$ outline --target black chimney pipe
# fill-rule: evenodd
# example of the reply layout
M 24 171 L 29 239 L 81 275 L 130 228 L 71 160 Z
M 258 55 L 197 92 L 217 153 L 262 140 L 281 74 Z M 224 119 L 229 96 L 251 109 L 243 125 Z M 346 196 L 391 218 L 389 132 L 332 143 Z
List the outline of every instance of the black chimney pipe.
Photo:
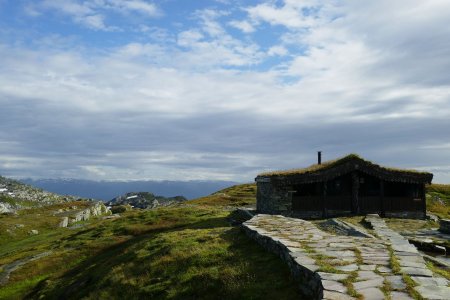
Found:
M 318 156 L 318 163 L 320 166 L 321 162 L 321 156 L 322 152 L 320 151 L 319 150 L 317 154 Z

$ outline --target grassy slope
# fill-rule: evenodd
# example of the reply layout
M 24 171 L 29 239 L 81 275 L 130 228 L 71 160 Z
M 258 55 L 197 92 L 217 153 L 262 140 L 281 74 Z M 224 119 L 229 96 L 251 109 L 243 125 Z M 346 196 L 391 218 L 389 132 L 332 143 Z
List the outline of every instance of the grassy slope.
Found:
M 285 265 L 275 256 L 267 252 L 250 240 L 236 227 L 231 227 L 227 221 L 230 206 L 250 205 L 255 203 L 255 185 L 241 185 L 220 191 L 212 195 L 176 206 L 149 211 L 138 211 L 126 212 L 121 219 L 113 220 L 94 220 L 79 229 L 57 229 L 46 231 L 36 236 L 19 237 L 1 241 L 0 249 L 0 265 L 49 250 L 53 251 L 51 255 L 29 263 L 13 273 L 9 283 L 0 289 L 0 299 L 34 298 L 57 299 L 111 299 L 116 298 L 137 299 L 141 298 L 166 299 L 292 299 L 300 297 Z
M 427 186 L 427 210 L 437 215 L 442 218 L 450 218 L 450 184 L 432 184 Z

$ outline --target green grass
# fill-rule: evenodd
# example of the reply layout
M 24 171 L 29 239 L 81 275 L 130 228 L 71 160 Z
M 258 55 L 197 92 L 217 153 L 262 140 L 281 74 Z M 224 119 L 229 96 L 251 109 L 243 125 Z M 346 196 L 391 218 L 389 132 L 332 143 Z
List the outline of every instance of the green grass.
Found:
M 41 276 L 37 276 L 25 279 L 6 286 L 1 288 L 0 289 L 0 299 L 15 299 L 26 298 L 27 292 L 32 288 L 45 279 L 47 277 L 44 275 L 39 275 Z
M 241 185 L 236 185 L 219 191 L 212 194 L 208 196 L 193 200 L 184 202 L 188 204 L 193 204 L 211 206 L 218 206 L 225 207 L 229 206 L 233 207 L 246 206 L 256 206 L 256 184 L 243 184 Z
M 434 273 L 438 274 L 443 277 L 447 279 L 448 280 L 450 280 L 450 270 L 446 268 L 442 268 L 436 265 L 432 262 L 431 261 L 427 261 L 426 264 L 429 269 Z
M 353 284 L 356 280 L 358 276 L 358 271 L 352 271 L 354 272 L 350 272 L 348 277 L 346 279 L 339 281 L 342 283 L 346 286 L 347 290 L 347 293 L 351 296 L 357 299 L 363 299 L 361 295 L 354 289 Z
M 105 220 L 95 219 L 85 223 L 84 227 L 76 229 L 54 228 L 35 236 L 25 236 L 2 241 L 0 249 L 0 265 L 50 250 L 52 255 L 28 263 L 12 273 L 8 284 L 1 288 L 0 299 L 162 299 L 301 299 L 296 283 L 292 279 L 287 266 L 276 256 L 266 251 L 249 238 L 237 227 L 232 227 L 227 221 L 230 211 L 223 207 L 245 205 L 254 201 L 254 188 L 251 184 L 224 190 L 200 201 L 191 201 L 187 204 L 147 211 L 134 210 L 123 213 L 121 218 Z M 224 201 L 223 194 L 229 196 Z M 8 220 L 12 224 L 17 221 Z
M 450 184 L 432 184 L 426 186 L 427 196 L 427 210 L 437 215 L 442 218 L 450 218 Z

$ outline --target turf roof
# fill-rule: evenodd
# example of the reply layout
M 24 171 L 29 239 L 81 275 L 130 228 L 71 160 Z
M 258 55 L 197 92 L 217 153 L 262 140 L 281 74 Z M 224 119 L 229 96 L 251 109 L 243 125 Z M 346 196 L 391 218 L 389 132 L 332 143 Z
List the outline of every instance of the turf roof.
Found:
M 282 176 L 289 175 L 303 175 L 310 174 L 314 173 L 318 171 L 324 171 L 345 163 L 352 160 L 358 160 L 374 168 L 377 168 L 385 171 L 397 173 L 401 173 L 415 175 L 423 174 L 424 175 L 431 175 L 430 173 L 421 171 L 406 169 L 393 168 L 389 167 L 384 167 L 364 159 L 358 155 L 353 153 L 334 160 L 325 161 L 320 164 L 314 164 L 308 167 L 304 168 L 285 170 L 269 172 L 265 172 L 258 175 L 258 177 Z

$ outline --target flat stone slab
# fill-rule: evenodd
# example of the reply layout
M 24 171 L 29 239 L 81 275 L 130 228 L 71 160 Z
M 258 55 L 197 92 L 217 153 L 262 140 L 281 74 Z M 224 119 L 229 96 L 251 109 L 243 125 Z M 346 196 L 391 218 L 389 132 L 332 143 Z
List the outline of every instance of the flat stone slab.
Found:
M 427 299 L 431 299 L 435 300 L 440 299 L 438 300 L 443 299 L 447 300 L 450 299 L 450 288 L 448 287 L 436 286 L 426 286 L 420 285 L 413 288 L 424 298 Z
M 330 247 L 341 248 L 353 248 L 356 246 L 352 243 L 345 243 L 333 242 L 329 244 Z
M 380 259 L 364 258 L 363 261 L 366 264 L 372 264 L 388 266 L 390 265 L 390 259 Z
M 354 264 L 349 264 L 351 265 L 340 266 L 336 266 L 335 269 L 346 272 L 350 272 L 358 270 L 358 265 Z
M 360 270 L 367 271 L 374 271 L 376 267 L 376 265 L 360 265 L 359 268 Z
M 408 261 L 409 262 L 424 263 L 424 261 L 422 257 L 420 256 L 397 256 L 398 259 L 400 263 Z
M 318 272 L 318 273 L 323 280 L 331 280 L 335 281 L 344 280 L 348 278 L 349 274 L 342 274 L 332 273 Z
M 365 300 L 384 300 L 385 298 L 384 294 L 383 293 L 380 289 L 376 288 L 367 288 L 365 289 L 357 290 L 357 292 L 363 296 Z
M 392 269 L 385 266 L 381 266 L 377 268 L 377 271 L 384 274 L 388 273 L 392 273 Z
M 435 285 L 436 286 L 447 286 L 448 282 L 448 280 L 444 278 L 428 277 L 411 276 L 411 279 L 419 285 L 431 286 Z
M 379 287 L 383 286 L 383 282 L 384 280 L 380 275 L 380 278 L 370 279 L 372 280 L 361 281 L 353 283 L 353 287 L 357 290 L 370 288 L 375 287 Z
M 358 275 L 357 279 L 360 280 L 365 280 L 378 279 L 383 277 L 379 275 L 372 271 L 358 271 Z
M 353 251 L 347 250 L 343 250 L 339 251 L 326 251 L 326 255 L 331 256 L 329 257 L 342 258 L 351 257 L 351 258 L 355 257 L 355 253 Z
M 417 254 L 418 252 L 414 245 L 406 244 L 393 244 L 392 247 L 393 250 L 396 251 L 408 253 L 412 253 Z
M 402 272 L 412 276 L 419 276 L 432 277 L 433 273 L 428 269 L 421 268 L 407 267 L 401 267 L 401 270 Z
M 328 280 L 322 280 L 322 284 L 325 290 L 333 291 L 341 293 L 345 293 L 347 292 L 347 288 L 341 283 L 336 281 Z
M 400 261 L 399 262 L 400 266 L 405 267 L 423 268 L 427 268 L 426 267 L 425 263 L 421 262 L 417 262 L 407 261 L 402 260 Z
M 349 295 L 337 292 L 324 290 L 323 293 L 323 299 L 330 300 L 356 300 L 356 298 L 349 296 Z
M 311 258 L 304 256 L 299 257 L 301 256 L 294 258 L 294 259 L 298 264 L 303 265 L 311 265 L 315 264 L 315 260 Z
M 398 275 L 394 275 L 390 276 L 386 276 L 385 278 L 389 283 L 392 289 L 395 290 L 404 290 L 406 287 L 406 285 L 403 280 L 402 276 Z
M 408 294 L 403 292 L 394 291 L 389 295 L 391 295 L 391 299 L 396 300 L 413 300 L 415 299 L 408 295 L 410 294 Z
M 328 262 L 333 265 L 340 265 L 343 263 L 341 262 L 351 263 L 355 263 L 356 261 L 356 257 L 351 258 L 349 257 L 343 257 L 345 258 L 341 258 L 329 259 Z

